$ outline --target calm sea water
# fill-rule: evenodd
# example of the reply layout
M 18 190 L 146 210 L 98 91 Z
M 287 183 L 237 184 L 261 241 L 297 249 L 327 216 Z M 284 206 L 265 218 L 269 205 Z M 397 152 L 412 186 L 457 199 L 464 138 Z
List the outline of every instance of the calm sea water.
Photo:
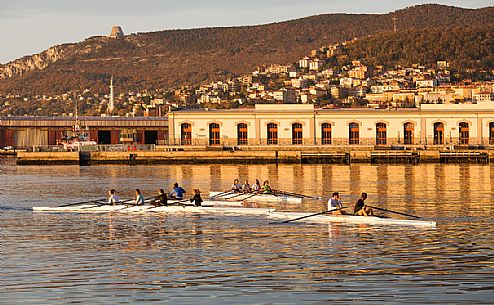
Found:
M 431 164 L 414 166 L 396 165 L 279 165 L 93 166 L 89 167 L 67 166 L 16 166 L 13 158 L 0 159 L 1 282 L 0 299 L 1 304 L 126 304 L 148 303 L 173 304 L 423 304 L 491 304 L 494 297 L 494 207 L 494 175 L 490 165 L 447 165 Z M 176 180 L 188 190 L 199 187 L 202 191 L 227 189 L 236 177 L 243 179 L 269 179 L 273 188 L 327 198 L 330 192 L 339 190 L 347 206 L 352 206 L 361 191 L 368 191 L 370 204 L 421 216 L 438 222 L 436 229 L 340 224 L 320 225 L 297 223 L 274 225 L 266 218 L 258 216 L 127 214 L 44 214 L 31 212 L 31 206 L 52 206 L 106 196 L 107 188 L 116 188 L 122 198 L 129 198 L 136 187 L 141 188 L 146 197 L 155 193 L 158 188 L 169 188 Z M 319 211 L 325 206 L 324 201 L 311 200 L 299 206 L 279 206 L 285 210 Z

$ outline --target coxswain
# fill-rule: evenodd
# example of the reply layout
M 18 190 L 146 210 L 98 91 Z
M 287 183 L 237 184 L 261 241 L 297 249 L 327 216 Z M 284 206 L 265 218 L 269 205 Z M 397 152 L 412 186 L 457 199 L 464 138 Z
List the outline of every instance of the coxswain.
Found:
M 167 195 L 164 190 L 165 189 L 159 189 L 159 194 L 155 197 L 155 201 L 154 201 L 153 205 L 158 206 L 167 206 L 168 204 L 168 199 Z
M 203 198 L 202 200 L 199 189 L 194 189 L 194 195 L 190 200 L 191 204 L 193 202 L 195 206 L 201 206 L 202 201 L 203 203 Z
M 251 187 L 249 183 L 248 184 L 248 180 L 245 180 L 244 185 L 243 183 L 242 189 L 241 189 L 243 193 L 250 193 L 251 191 Z
M 140 189 L 136 189 L 135 191 L 136 199 L 135 197 L 134 205 L 144 205 L 144 198 L 142 194 L 141 193 Z
M 264 194 L 272 194 L 272 191 L 268 180 L 265 180 L 262 187 L 261 188 L 261 193 Z
M 110 189 L 108 193 L 110 197 L 109 196 L 108 204 L 112 205 L 120 203 L 119 202 L 119 198 L 116 194 L 116 193 L 115 189 Z
M 169 195 L 170 195 L 170 198 L 181 200 L 183 199 L 185 193 L 186 193 L 185 189 L 184 189 L 177 184 L 179 183 L 174 183 L 173 188 Z
M 240 183 L 239 184 L 239 179 L 234 179 L 234 181 L 231 187 L 231 191 L 234 191 L 232 192 L 237 193 L 241 191 L 242 189 L 242 187 Z
M 338 192 L 333 192 L 332 196 L 328 201 L 327 210 L 333 215 L 340 215 L 345 214 L 344 211 L 341 210 L 343 207 L 341 200 L 341 199 Z
M 367 199 L 367 193 L 362 193 L 361 196 L 356 203 L 354 209 L 354 215 L 363 216 L 372 216 L 373 214 L 373 210 L 365 204 L 365 200 Z

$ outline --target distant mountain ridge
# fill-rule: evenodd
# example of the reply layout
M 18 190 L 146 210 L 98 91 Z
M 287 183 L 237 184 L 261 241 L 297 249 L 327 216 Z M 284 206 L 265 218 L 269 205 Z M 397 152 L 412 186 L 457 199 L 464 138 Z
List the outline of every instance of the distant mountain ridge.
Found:
M 312 49 L 357 37 L 372 35 L 376 42 L 382 37 L 388 37 L 416 31 L 437 32 L 471 28 L 484 29 L 490 36 L 488 28 L 494 25 L 494 7 L 471 9 L 429 4 L 410 7 L 387 14 L 324 14 L 288 21 L 255 26 L 189 29 L 132 34 L 120 39 L 105 37 L 91 37 L 82 42 L 55 46 L 39 54 L 24 57 L 4 65 L 0 65 L 0 93 L 58 94 L 71 90 L 90 89 L 95 92 L 106 92 L 110 76 L 114 75 L 115 82 L 119 90 L 134 90 L 170 87 L 223 79 L 251 72 L 259 65 L 276 63 L 285 64 L 297 61 Z M 398 33 L 392 33 L 393 27 L 392 17 L 396 19 Z M 362 48 L 354 54 L 366 55 Z

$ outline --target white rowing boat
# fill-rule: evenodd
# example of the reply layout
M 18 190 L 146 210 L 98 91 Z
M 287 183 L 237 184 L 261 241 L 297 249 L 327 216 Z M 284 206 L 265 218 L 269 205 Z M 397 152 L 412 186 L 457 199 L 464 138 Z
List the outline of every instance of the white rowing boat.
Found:
M 436 228 L 436 222 L 432 221 L 402 219 L 384 218 L 372 216 L 335 215 L 317 215 L 298 220 L 296 221 L 314 223 L 345 223 L 360 224 L 383 225 L 412 226 L 432 228 Z M 275 211 L 268 214 L 269 217 L 283 220 L 289 220 L 310 215 L 310 213 L 292 212 L 277 212 Z
M 241 202 L 243 201 L 248 202 L 271 203 L 281 203 L 298 204 L 302 203 L 302 198 L 298 197 L 283 195 L 262 194 L 258 194 L 246 193 L 247 194 L 218 192 L 211 191 L 209 194 L 209 198 L 216 201 L 220 200 L 233 202 L 236 201 Z
M 262 208 L 249 208 L 230 206 L 215 206 L 208 204 L 199 207 L 191 205 L 182 205 L 162 206 L 158 207 L 143 205 L 145 206 L 113 205 L 109 205 L 85 204 L 83 205 L 60 207 L 33 207 L 33 212 L 64 213 L 72 212 L 79 213 L 106 213 L 110 212 L 127 213 L 142 213 L 146 212 L 161 213 L 188 213 L 201 214 L 216 213 L 242 215 L 266 215 L 269 213 L 274 211 L 276 209 Z

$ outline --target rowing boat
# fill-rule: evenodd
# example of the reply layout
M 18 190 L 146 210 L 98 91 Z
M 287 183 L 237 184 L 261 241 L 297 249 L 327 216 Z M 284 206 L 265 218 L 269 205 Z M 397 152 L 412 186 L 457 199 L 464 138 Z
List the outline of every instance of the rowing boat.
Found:
M 373 216 L 364 216 L 342 215 L 317 215 L 298 220 L 296 221 L 315 223 L 345 223 L 360 224 L 383 225 L 411 226 L 435 228 L 437 222 L 431 221 L 386 218 L 384 218 Z M 311 214 L 298 212 L 277 212 L 275 211 L 268 214 L 269 217 L 282 220 L 287 220 L 301 218 Z
M 157 207 L 151 206 L 139 206 L 117 205 L 111 205 L 83 204 L 85 205 L 62 207 L 33 207 L 33 212 L 62 213 L 74 212 L 79 213 L 106 213 L 110 212 L 127 213 L 142 213 L 146 212 L 163 213 L 189 213 L 200 214 L 217 213 L 224 214 L 247 215 L 266 215 L 269 213 L 274 211 L 276 209 L 262 208 L 247 208 L 236 206 L 222 206 L 207 204 L 202 206 L 184 205 L 161 206 Z
M 302 203 L 302 198 L 298 197 L 283 195 L 261 194 L 256 194 L 248 193 L 242 194 L 236 193 L 211 191 L 209 194 L 209 198 L 216 201 L 220 200 L 229 201 L 231 202 L 236 201 L 240 202 L 243 201 L 248 202 L 271 203 L 281 203 L 298 204 Z

